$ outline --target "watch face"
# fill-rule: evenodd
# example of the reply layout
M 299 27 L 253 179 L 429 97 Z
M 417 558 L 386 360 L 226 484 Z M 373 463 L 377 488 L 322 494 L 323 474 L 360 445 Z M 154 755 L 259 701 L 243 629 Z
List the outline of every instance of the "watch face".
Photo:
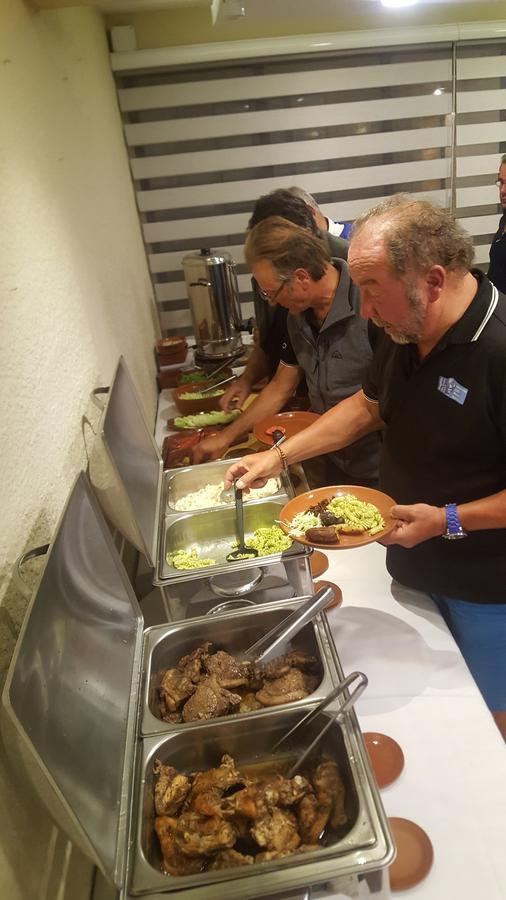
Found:
M 441 536 L 447 540 L 459 540 L 467 537 L 467 533 L 462 530 L 459 531 L 455 533 L 446 533 Z

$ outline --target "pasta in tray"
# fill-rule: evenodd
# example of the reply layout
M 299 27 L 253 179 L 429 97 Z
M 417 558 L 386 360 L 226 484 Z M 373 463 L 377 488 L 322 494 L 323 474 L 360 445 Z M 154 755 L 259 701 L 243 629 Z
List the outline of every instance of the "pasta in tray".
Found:
M 197 490 L 184 495 L 178 499 L 173 504 L 173 508 L 179 511 L 187 511 L 208 508 L 212 508 L 218 506 L 230 506 L 234 504 L 233 492 L 228 503 L 221 497 L 224 487 L 224 482 L 222 481 L 217 484 L 208 484 Z M 277 478 L 270 478 L 262 488 L 255 489 L 251 489 L 246 499 L 258 499 L 276 494 L 279 490 L 280 484 Z

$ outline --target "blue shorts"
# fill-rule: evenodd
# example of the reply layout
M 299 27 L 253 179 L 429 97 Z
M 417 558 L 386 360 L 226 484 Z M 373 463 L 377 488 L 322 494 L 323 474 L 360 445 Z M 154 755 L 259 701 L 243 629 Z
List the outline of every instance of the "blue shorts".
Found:
M 460 650 L 491 712 L 506 711 L 506 604 L 481 604 L 458 600 L 443 596 L 431 594 L 432 598 L 442 615 Z

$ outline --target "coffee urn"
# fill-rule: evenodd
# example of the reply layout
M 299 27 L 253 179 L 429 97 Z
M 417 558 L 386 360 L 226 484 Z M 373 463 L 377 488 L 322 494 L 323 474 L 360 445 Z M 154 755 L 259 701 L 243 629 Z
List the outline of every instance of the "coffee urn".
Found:
M 241 337 L 241 318 L 237 279 L 234 260 L 227 252 L 203 248 L 186 255 L 182 260 L 196 343 L 196 358 L 210 361 L 231 358 L 240 354 L 243 348 Z

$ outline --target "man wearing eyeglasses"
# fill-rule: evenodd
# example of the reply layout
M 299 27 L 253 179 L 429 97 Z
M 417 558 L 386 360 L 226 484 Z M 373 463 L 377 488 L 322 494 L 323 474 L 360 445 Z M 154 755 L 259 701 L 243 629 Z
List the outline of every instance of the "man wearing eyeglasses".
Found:
M 219 448 L 222 452 L 257 422 L 279 411 L 293 392 L 302 376 L 306 377 L 312 411 L 324 413 L 358 390 L 372 355 L 369 325 L 359 315 L 359 297 L 357 289 L 350 279 L 346 261 L 330 257 L 322 239 L 280 217 L 271 217 L 258 223 L 248 234 L 245 247 L 245 258 L 266 308 L 280 306 L 287 311 L 287 330 L 281 345 L 281 358 L 274 377 L 244 413 L 211 441 L 214 453 Z M 376 432 L 360 438 L 347 447 L 326 455 L 319 475 L 320 483 L 376 485 L 379 447 L 379 437 Z M 207 449 L 204 441 L 196 447 L 195 461 L 202 461 L 202 451 Z
M 241 375 L 225 392 L 219 402 L 224 411 L 240 407 L 251 392 L 252 387 L 266 377 L 272 378 L 276 372 L 280 359 L 281 347 L 286 331 L 287 311 L 281 305 L 265 303 L 254 277 L 252 283 L 255 316 L 259 338 L 250 356 L 245 370 Z M 332 258 L 347 259 L 348 241 L 330 232 L 326 221 L 313 198 L 300 188 L 278 189 L 262 196 L 256 201 L 248 226 L 249 230 L 263 220 L 272 216 L 280 216 L 311 232 L 323 240 Z M 214 445 L 216 452 L 220 447 L 220 441 L 211 438 L 199 449 L 199 453 L 211 452 Z M 307 200 L 308 196 L 312 202 L 312 207 Z M 318 217 L 314 206 L 318 211 Z
M 506 153 L 502 157 L 496 184 L 499 189 L 499 199 L 503 212 L 499 223 L 499 227 L 490 248 L 489 254 L 490 260 L 490 264 L 488 272 L 488 278 L 502 293 L 506 293 Z

